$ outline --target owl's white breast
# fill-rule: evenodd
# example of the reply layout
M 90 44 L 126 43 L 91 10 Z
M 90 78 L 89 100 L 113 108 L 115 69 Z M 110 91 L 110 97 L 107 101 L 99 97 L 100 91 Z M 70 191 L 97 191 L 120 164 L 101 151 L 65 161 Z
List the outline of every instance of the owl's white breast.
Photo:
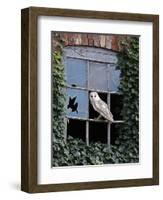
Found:
M 91 99 L 91 103 L 94 109 L 97 110 L 96 107 L 97 109 L 96 103 L 97 102 L 93 99 Z

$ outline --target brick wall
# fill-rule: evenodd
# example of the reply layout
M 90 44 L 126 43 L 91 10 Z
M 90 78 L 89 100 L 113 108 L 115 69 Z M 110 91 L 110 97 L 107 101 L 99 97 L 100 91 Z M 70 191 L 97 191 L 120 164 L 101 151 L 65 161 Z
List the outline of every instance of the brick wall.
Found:
M 97 47 L 104 48 L 115 51 L 120 51 L 122 48 L 120 44 L 120 40 L 125 37 L 123 36 L 115 35 L 93 34 L 81 33 L 83 34 L 77 33 L 57 33 L 64 41 L 65 42 L 65 46 L 84 46 Z M 52 38 L 53 46 L 54 47 L 56 42 L 55 40 L 55 36 Z

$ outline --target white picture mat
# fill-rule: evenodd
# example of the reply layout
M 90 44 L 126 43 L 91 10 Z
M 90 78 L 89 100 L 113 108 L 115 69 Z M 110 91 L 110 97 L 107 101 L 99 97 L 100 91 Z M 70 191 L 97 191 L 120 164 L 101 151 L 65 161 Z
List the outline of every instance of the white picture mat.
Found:
M 152 119 L 152 23 L 146 22 L 133 22 L 108 20 L 83 19 L 59 17 L 49 17 L 41 16 L 38 20 L 38 184 L 45 184 L 77 182 L 112 180 L 134 179 L 141 178 L 152 178 L 152 128 L 153 124 Z M 51 168 L 51 31 L 87 32 L 96 33 L 119 34 L 123 34 L 140 35 L 140 61 L 139 72 L 140 106 L 139 104 L 140 112 L 140 162 L 137 164 L 121 164 L 117 165 L 113 164 L 93 166 L 83 166 L 79 167 L 75 166 L 71 167 L 63 167 Z

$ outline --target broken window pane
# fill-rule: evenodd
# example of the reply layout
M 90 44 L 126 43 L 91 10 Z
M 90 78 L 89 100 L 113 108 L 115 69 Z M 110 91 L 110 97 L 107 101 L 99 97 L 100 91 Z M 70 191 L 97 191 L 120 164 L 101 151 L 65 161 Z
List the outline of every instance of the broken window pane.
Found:
M 78 59 L 71 58 L 67 58 L 66 61 L 66 74 L 67 84 L 71 86 L 76 87 L 74 86 L 86 87 L 87 82 L 86 78 L 87 80 L 87 61 Z
M 109 95 L 111 96 L 111 106 L 110 106 L 112 114 L 113 114 L 114 120 L 122 120 L 123 116 L 122 118 L 122 114 L 121 111 L 122 113 L 123 103 L 123 95 L 117 94 L 113 94 Z
M 95 142 L 107 143 L 107 123 L 100 123 L 94 122 L 90 122 L 89 125 L 89 139 L 90 143 Z
M 88 118 L 88 92 L 84 90 L 74 89 L 67 88 L 67 113 L 68 117 L 75 117 L 84 118 Z
M 86 133 L 85 134 L 86 130 L 86 121 L 75 120 L 73 119 L 69 119 L 69 122 L 67 124 L 67 134 L 73 137 L 74 138 L 78 138 L 83 140 L 84 141 L 85 141 L 85 137 Z

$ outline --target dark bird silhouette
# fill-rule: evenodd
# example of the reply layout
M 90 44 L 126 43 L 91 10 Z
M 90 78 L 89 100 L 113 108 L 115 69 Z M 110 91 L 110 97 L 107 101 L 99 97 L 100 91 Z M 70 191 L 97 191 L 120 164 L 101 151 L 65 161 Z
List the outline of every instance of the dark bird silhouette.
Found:
M 78 106 L 78 102 L 75 103 L 77 97 L 72 97 L 74 98 L 69 97 L 69 103 L 67 107 L 69 110 L 69 107 L 72 111 L 70 112 L 75 112 L 75 110 L 77 114 L 78 113 L 78 109 L 77 111 Z

